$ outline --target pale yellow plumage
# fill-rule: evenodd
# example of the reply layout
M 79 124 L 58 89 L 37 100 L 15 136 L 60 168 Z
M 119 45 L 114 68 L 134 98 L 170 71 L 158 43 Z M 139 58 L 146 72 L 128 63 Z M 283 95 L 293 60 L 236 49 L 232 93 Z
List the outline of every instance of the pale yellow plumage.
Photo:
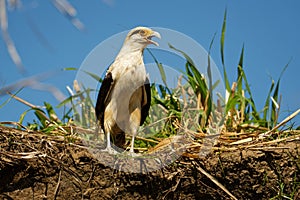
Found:
M 116 146 L 123 147 L 125 140 L 125 133 L 131 135 L 132 139 L 130 148 L 130 152 L 133 152 L 134 138 L 136 135 L 139 127 L 145 119 L 145 113 L 147 116 L 150 104 L 150 90 L 149 86 L 145 85 L 148 80 L 143 60 L 143 52 L 147 45 L 152 44 L 159 45 L 150 38 L 155 37 L 160 38 L 160 34 L 146 27 L 136 27 L 129 32 L 120 51 L 112 65 L 108 68 L 105 79 L 104 79 L 99 92 L 96 107 L 96 113 L 101 126 L 107 135 L 107 150 L 113 152 L 110 142 L 110 135 L 111 135 Z

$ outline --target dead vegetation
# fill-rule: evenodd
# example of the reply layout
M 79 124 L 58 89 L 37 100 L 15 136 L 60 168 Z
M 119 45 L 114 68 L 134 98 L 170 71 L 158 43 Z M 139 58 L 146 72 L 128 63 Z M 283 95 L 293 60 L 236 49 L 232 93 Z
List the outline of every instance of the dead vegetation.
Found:
M 116 170 L 104 165 L 102 161 L 97 159 L 89 152 L 80 139 L 70 135 L 47 134 L 38 132 L 26 131 L 0 126 L 0 138 L 1 142 L 0 155 L 0 191 L 2 199 L 271 199 L 300 199 L 300 142 L 299 131 L 291 131 L 282 138 L 275 140 L 260 140 L 234 145 L 229 144 L 227 138 L 231 138 L 233 133 L 221 136 L 211 152 L 204 157 L 195 156 L 200 148 L 192 144 L 188 147 L 182 156 L 169 165 L 155 171 L 140 173 L 129 173 Z
M 300 132 L 296 130 L 277 131 L 281 127 L 300 112 L 300 109 L 278 124 L 278 117 L 280 106 L 279 82 L 287 64 L 276 82 L 273 79 L 261 114 L 255 106 L 251 91 L 243 68 L 244 50 L 243 46 L 237 68 L 238 74 L 236 81 L 230 84 L 226 71 L 224 57 L 224 45 L 226 25 L 226 10 L 225 12 L 221 35 L 221 54 L 226 90 L 229 96 L 223 107 L 223 112 L 226 116 L 225 124 L 226 128 L 221 135 L 207 135 L 209 120 L 213 115 L 212 108 L 222 108 L 219 101 L 213 103 L 210 99 L 213 88 L 212 77 L 205 80 L 192 61 L 185 53 L 170 46 L 170 47 L 183 54 L 187 61 L 186 69 L 188 81 L 194 93 L 189 96 L 195 97 L 196 109 L 204 111 L 197 117 L 192 116 L 187 119 L 196 122 L 207 129 L 186 130 L 194 137 L 176 144 L 183 145 L 179 155 L 171 162 L 157 170 L 150 170 L 143 160 L 134 158 L 130 160 L 134 167 L 141 167 L 141 173 L 132 173 L 116 170 L 122 167 L 115 167 L 127 159 L 121 160 L 117 157 L 113 162 L 113 168 L 105 165 L 103 161 L 110 158 L 103 154 L 96 156 L 88 149 L 84 140 L 73 133 L 69 123 L 77 118 L 85 122 L 89 120 L 94 122 L 92 109 L 88 108 L 85 116 L 80 116 L 74 107 L 72 115 L 59 120 L 51 104 L 45 103 L 43 107 L 38 107 L 10 93 L 20 88 L 38 83 L 44 76 L 35 76 L 0 89 L 0 95 L 9 93 L 13 98 L 30 107 L 39 120 L 39 123 L 29 123 L 25 127 L 22 122 L 27 111 L 22 114 L 19 122 L 0 122 L 0 196 L 3 199 L 300 199 L 300 160 L 299 156 Z M 171 92 L 167 87 L 160 87 L 160 92 L 153 86 L 152 94 L 166 109 L 169 119 L 182 117 L 178 104 L 175 90 Z M 7 27 L 6 0 L 0 0 L 0 22 L 4 40 L 10 56 L 21 72 L 25 70 L 15 46 L 9 35 Z M 165 139 L 157 136 L 156 140 L 141 137 L 137 140 L 156 145 L 151 149 L 140 144 L 138 149 L 152 155 L 159 151 L 163 152 L 173 142 L 173 135 Z M 55 1 L 51 1 L 56 8 L 72 22 L 74 26 L 81 30 L 85 28 L 76 16 L 76 11 L 68 1 Z M 77 99 L 78 104 L 93 107 L 88 88 L 83 90 L 79 88 L 74 95 L 71 90 L 70 97 L 61 102 L 60 107 Z M 162 65 L 154 58 L 162 74 L 162 79 L 166 78 Z M 9 128 L 1 124 L 12 124 L 20 129 Z M 170 125 L 165 131 L 168 135 L 173 131 Z M 17 7 L 16 1 L 10 0 L 10 6 Z M 211 67 L 208 61 L 207 71 L 211 73 Z M 101 79 L 88 71 L 92 78 Z M 183 98 L 184 105 L 189 105 L 187 101 Z M 179 84 L 178 89 L 182 89 L 184 85 Z M 50 90 L 48 86 L 43 85 L 46 90 Z M 169 155 L 164 154 L 160 160 Z M 158 122 L 152 118 L 154 124 Z M 187 93 L 182 90 L 182 94 Z M 217 122 L 222 121 L 217 118 Z

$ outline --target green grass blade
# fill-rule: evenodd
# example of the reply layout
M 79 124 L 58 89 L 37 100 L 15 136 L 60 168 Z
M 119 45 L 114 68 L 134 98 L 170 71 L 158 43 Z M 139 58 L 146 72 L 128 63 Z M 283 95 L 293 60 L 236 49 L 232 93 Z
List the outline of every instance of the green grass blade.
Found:
M 95 74 L 84 70 L 83 72 L 87 74 L 94 79 L 99 82 L 102 82 L 102 80 L 99 76 Z
M 177 51 L 183 55 L 187 61 L 187 63 L 188 61 L 191 65 L 196 66 L 191 58 L 183 51 L 176 48 L 170 44 L 168 44 L 170 48 L 176 51 Z
M 64 71 L 74 71 L 79 70 L 77 68 L 73 67 L 68 67 L 66 68 L 61 69 Z
M 212 39 L 209 47 L 208 56 L 208 61 L 207 72 L 208 76 L 209 88 L 209 93 L 211 94 L 211 98 L 213 102 L 213 95 L 212 97 L 213 91 L 212 93 L 213 89 L 212 76 L 211 68 L 211 64 L 210 55 L 211 50 L 216 34 L 217 33 L 215 33 Z
M 238 66 L 239 66 L 237 69 L 237 91 L 240 95 L 242 93 L 243 81 L 243 77 L 242 73 L 243 73 L 241 69 L 243 69 L 243 65 L 244 53 L 244 45 L 243 45 L 241 53 L 239 62 Z
M 61 126 L 59 125 L 54 124 L 56 125 L 51 124 L 53 125 L 49 126 L 48 126 L 42 129 L 42 132 L 45 133 L 50 133 L 59 127 Z
M 237 109 L 242 112 L 246 110 L 244 108 L 245 104 L 245 97 L 243 95 L 243 75 L 244 71 L 243 68 L 244 50 L 244 45 L 243 45 L 239 61 L 237 69 L 237 77 L 236 84 L 237 82 L 236 94 L 240 96 L 240 100 Z M 246 114 L 245 111 L 244 114 Z
M 70 96 L 58 104 L 56 107 L 59 108 L 67 104 L 72 102 L 75 98 L 79 98 L 82 97 L 83 94 L 87 92 L 85 91 L 81 91 L 77 93 L 72 96 Z M 96 90 L 90 89 L 89 88 L 90 93 L 91 91 L 95 91 Z
M 271 120 L 270 118 L 271 126 L 274 127 L 276 125 L 277 121 L 277 108 L 275 104 L 273 103 L 272 102 L 271 111 Z M 272 96 L 273 99 L 277 102 L 278 102 L 279 93 L 280 77 L 279 80 L 278 80 L 274 90 L 274 92 Z
M 64 100 L 57 105 L 56 107 L 59 108 L 66 105 L 67 104 L 72 102 L 73 98 L 76 98 L 74 96 L 70 96 Z M 80 95 L 75 94 L 78 96 Z
M 281 72 L 275 87 L 272 97 L 276 102 L 278 102 L 279 92 L 280 81 L 285 71 L 289 65 L 292 59 L 290 59 L 286 65 L 284 67 Z M 275 104 L 273 103 L 272 102 L 271 113 L 270 122 L 272 127 L 274 127 L 276 125 L 277 121 L 277 109 Z
M 239 102 L 240 97 L 237 95 L 236 95 L 231 98 L 229 98 L 227 103 L 226 104 L 226 112 L 227 114 L 230 110 L 235 109 L 235 107 Z
M 154 55 L 150 50 L 151 49 L 146 48 L 146 49 L 154 60 L 160 72 L 161 77 L 163 82 L 165 86 L 167 86 L 166 77 L 166 76 L 162 63 L 158 62 L 158 61 Z
M 248 91 L 250 101 L 251 103 L 251 107 L 253 114 L 253 118 L 254 116 L 255 120 L 260 120 L 260 116 L 258 112 L 257 113 L 257 108 L 256 108 L 252 93 L 250 87 L 250 86 L 246 77 L 244 70 L 241 66 L 238 66 L 239 69 L 243 78 L 245 85 L 247 93 Z
M 220 84 L 221 80 L 217 80 L 212 86 L 212 90 L 213 90 Z
M 226 90 L 229 94 L 231 90 L 231 89 L 229 81 L 227 74 L 225 65 L 224 52 L 225 40 L 226 26 L 227 10 L 226 8 L 225 10 L 224 17 L 223 19 L 222 30 L 220 43 L 221 47 L 220 52 L 221 50 L 221 58 L 223 69 L 223 73 L 225 84 Z
M 227 9 L 225 9 L 225 11 L 223 21 L 222 27 L 221 38 L 221 59 L 223 66 L 225 65 L 224 52 L 225 37 L 226 29 L 226 23 L 227 13 Z
M 21 124 L 23 124 L 24 119 L 28 112 L 32 110 L 33 109 L 29 109 L 25 111 L 24 111 L 20 116 L 18 123 Z
M 50 119 L 47 117 L 45 112 L 39 108 L 33 108 L 34 111 L 35 109 L 34 113 L 38 119 L 41 124 L 41 128 L 43 128 L 47 127 L 47 122 L 50 122 Z
M 60 121 L 55 111 L 56 110 L 54 110 L 52 105 L 46 102 L 44 102 L 44 104 L 46 108 L 46 110 L 50 120 L 51 121 L 59 122 Z
M 166 77 L 166 76 L 162 63 L 156 63 L 158 68 L 159 69 L 162 80 L 165 86 L 167 86 Z
M 65 106 L 64 106 L 63 117 L 62 115 L 61 121 L 65 124 L 69 122 L 72 118 L 72 114 L 73 110 L 74 109 L 70 108 L 66 111 L 67 107 Z
M 83 87 L 83 91 L 86 95 L 84 99 L 84 103 L 85 101 L 86 105 L 93 106 L 93 101 L 91 97 L 90 96 L 90 92 L 95 91 L 93 89 L 87 88 L 85 86 L 81 86 Z
M 205 87 L 202 89 L 206 89 L 206 93 L 207 91 L 207 87 L 205 81 L 205 80 L 202 75 L 194 65 L 189 64 L 189 67 L 191 70 L 195 79 L 199 85 Z
M 281 78 L 288 67 L 292 60 L 292 58 L 290 58 L 290 59 L 286 65 L 285 65 L 280 74 L 279 79 L 281 79 Z
M 268 117 L 268 113 L 270 109 L 270 97 L 272 92 L 274 88 L 275 83 L 273 79 L 272 80 L 271 86 L 270 88 L 264 105 L 263 118 L 264 123 L 265 121 L 264 127 L 268 127 L 268 123 L 267 125 L 268 120 L 267 117 Z
M 201 74 L 195 66 L 194 62 L 193 61 L 186 53 L 181 50 L 180 50 L 169 44 L 169 47 L 174 50 L 177 51 L 183 55 L 187 61 L 186 66 L 186 71 L 188 79 L 189 82 L 196 94 L 199 92 L 199 88 L 203 88 L 201 90 L 206 92 L 207 94 L 207 86 L 204 79 Z
M 194 91 L 197 97 L 200 93 L 201 99 L 201 103 L 205 111 L 205 114 L 207 115 L 202 115 L 203 119 L 203 124 L 200 120 L 200 126 L 203 127 L 206 125 L 207 125 L 209 117 L 211 113 L 212 107 L 212 102 L 210 93 L 206 82 L 205 79 L 198 70 L 197 68 L 189 63 L 187 64 L 189 73 L 192 73 L 192 76 L 193 77 L 189 76 L 190 82 L 191 82 L 195 85 L 194 87 Z
M 9 95 L 11 96 L 0 105 L 0 109 L 10 102 L 13 98 L 13 96 L 17 95 L 22 89 L 23 91 L 23 87 L 17 91 L 12 95 Z

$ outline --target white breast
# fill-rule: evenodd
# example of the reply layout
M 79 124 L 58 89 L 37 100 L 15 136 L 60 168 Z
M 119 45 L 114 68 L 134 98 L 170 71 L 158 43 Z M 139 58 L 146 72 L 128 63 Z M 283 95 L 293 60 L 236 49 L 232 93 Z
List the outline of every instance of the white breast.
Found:
M 107 105 L 107 109 L 113 111 L 113 119 L 122 130 L 126 130 L 130 129 L 129 125 L 130 113 L 133 112 L 129 110 L 129 103 L 130 99 L 134 93 L 144 85 L 146 78 L 146 71 L 144 65 L 140 65 L 138 66 L 133 66 L 123 67 L 121 70 L 116 68 L 111 71 L 115 83 L 111 96 L 109 104 Z M 131 102 L 137 105 L 141 103 L 141 99 L 134 99 L 133 102 L 131 98 Z

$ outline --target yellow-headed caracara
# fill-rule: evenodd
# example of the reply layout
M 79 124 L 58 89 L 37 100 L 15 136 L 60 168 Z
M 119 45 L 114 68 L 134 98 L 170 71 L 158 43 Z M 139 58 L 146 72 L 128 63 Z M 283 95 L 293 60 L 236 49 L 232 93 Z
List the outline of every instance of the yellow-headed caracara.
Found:
M 124 148 L 125 140 L 125 134 L 130 134 L 132 137 L 130 151 L 132 154 L 134 151 L 134 139 L 138 131 L 139 126 L 143 124 L 149 112 L 151 98 L 150 85 L 146 72 L 143 59 L 143 50 L 150 44 L 158 45 L 159 44 L 152 40 L 152 37 L 160 38 L 160 34 L 146 27 L 136 27 L 129 32 L 119 53 L 112 64 L 108 67 L 105 77 L 102 82 L 101 87 L 99 92 L 95 109 L 98 121 L 106 136 L 107 143 L 106 150 L 111 153 L 117 153 L 111 146 L 111 139 L 114 144 L 119 147 Z

